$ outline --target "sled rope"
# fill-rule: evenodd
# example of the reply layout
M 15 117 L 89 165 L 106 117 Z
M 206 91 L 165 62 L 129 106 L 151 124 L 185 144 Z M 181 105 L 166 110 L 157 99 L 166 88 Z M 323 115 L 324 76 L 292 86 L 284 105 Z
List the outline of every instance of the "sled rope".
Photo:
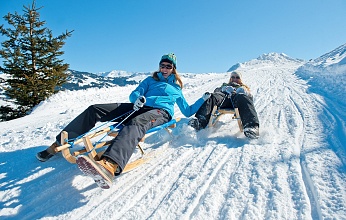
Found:
M 115 129 L 119 127 L 118 126 L 122 125 L 124 122 L 125 121 L 133 114 L 137 111 L 133 110 L 132 110 L 131 114 L 130 112 L 129 114 L 130 111 L 124 114 L 123 115 L 127 114 L 128 113 L 129 113 L 122 121 L 118 123 L 115 127 L 111 126 L 109 127 L 111 127 L 110 131 L 106 132 L 108 133 L 106 134 L 101 138 L 94 144 L 92 149 L 88 152 L 85 153 L 88 153 L 95 149 L 97 144 L 101 142 L 102 142 L 103 139 L 110 133 Z M 114 118 L 113 120 L 115 120 Z
M 98 129 L 105 126 L 105 125 L 118 119 L 126 115 L 127 115 L 124 120 L 123 120 L 115 126 L 116 127 L 110 126 L 112 127 L 111 131 L 115 129 L 119 126 L 135 112 L 134 110 L 131 110 L 111 120 L 104 123 L 99 126 L 98 126 L 83 134 L 75 138 L 66 140 L 65 139 L 66 143 L 67 143 L 71 145 L 70 147 L 71 149 L 74 145 L 75 140 L 76 140 L 80 139 L 88 134 L 93 132 Z M 107 135 L 109 133 L 108 131 Z
M 227 98 L 229 98 L 231 101 L 233 108 L 237 108 L 236 107 L 234 103 L 231 95 L 229 94 L 230 95 L 226 95 L 223 99 L 219 107 L 217 108 L 220 109 L 220 108 L 226 99 Z
M 228 98 L 228 95 L 224 96 L 224 97 L 219 107 L 218 106 L 218 110 L 222 105 L 226 99 L 227 96 Z M 232 102 L 232 104 L 233 104 L 233 103 Z

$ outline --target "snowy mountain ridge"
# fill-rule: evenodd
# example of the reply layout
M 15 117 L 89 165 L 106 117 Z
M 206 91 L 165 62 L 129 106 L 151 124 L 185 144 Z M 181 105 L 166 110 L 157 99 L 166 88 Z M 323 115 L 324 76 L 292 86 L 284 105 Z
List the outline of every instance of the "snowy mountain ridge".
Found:
M 346 72 L 346 44 L 344 44 L 333 50 L 315 59 L 308 62 L 302 66 L 299 70 L 299 72 L 301 72 L 307 75 L 321 74 L 325 75 L 334 74 L 340 75 L 341 78 Z
M 308 63 L 315 66 L 326 67 L 333 65 L 337 65 L 341 66 L 342 65 L 346 65 L 346 44 L 344 44 L 329 52 L 317 58 L 310 62 Z
M 130 76 L 134 74 L 131 72 L 129 72 L 121 70 L 114 70 L 107 72 L 101 72 L 96 74 L 104 77 L 121 77 Z
M 267 53 L 261 55 L 257 58 L 246 62 L 241 63 L 237 63 L 227 70 L 229 72 L 233 71 L 239 68 L 246 68 L 251 66 L 254 67 L 260 65 L 269 65 L 273 66 L 278 65 L 283 65 L 287 63 L 298 64 L 302 65 L 306 62 L 300 59 L 292 58 L 287 55 L 283 53 L 278 53 L 272 52 L 272 53 L 265 54 Z
M 279 53 L 271 52 L 273 53 L 264 54 L 258 57 L 256 60 L 267 61 L 272 61 L 274 63 L 284 63 L 288 61 L 297 62 L 304 62 L 303 60 L 299 59 L 292 58 L 287 55 L 283 53 Z

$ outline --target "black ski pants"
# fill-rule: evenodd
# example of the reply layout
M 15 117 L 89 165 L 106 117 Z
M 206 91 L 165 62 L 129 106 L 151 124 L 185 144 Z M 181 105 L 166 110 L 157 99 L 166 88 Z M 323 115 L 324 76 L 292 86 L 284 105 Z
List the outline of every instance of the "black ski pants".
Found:
M 206 127 L 210 119 L 213 108 L 215 105 L 221 108 L 233 108 L 231 109 L 238 108 L 242 123 L 244 127 L 250 126 L 255 126 L 255 125 L 259 126 L 259 122 L 257 114 L 253 102 L 253 98 L 242 94 L 236 94 L 231 96 L 222 92 L 214 92 L 209 99 L 207 99 L 196 113 L 195 115 L 199 120 L 203 128 Z
M 135 112 L 123 122 L 124 127 L 119 133 L 117 137 L 113 140 L 111 145 L 106 150 L 103 156 L 108 157 L 118 164 L 121 170 L 123 170 L 139 142 L 144 136 L 149 129 L 161 125 L 170 121 L 172 117 L 165 110 L 152 108 L 145 106 L 144 107 Z M 91 130 L 97 122 L 103 122 L 110 121 L 122 115 L 123 116 L 114 121 L 116 122 L 120 122 L 126 118 L 133 110 L 133 103 L 112 103 L 110 104 L 97 104 L 89 106 L 88 108 L 69 123 L 63 130 L 69 133 L 69 138 L 75 138 Z M 61 135 L 56 136 L 56 140 L 60 143 Z M 129 114 L 124 115 L 122 114 L 129 112 Z

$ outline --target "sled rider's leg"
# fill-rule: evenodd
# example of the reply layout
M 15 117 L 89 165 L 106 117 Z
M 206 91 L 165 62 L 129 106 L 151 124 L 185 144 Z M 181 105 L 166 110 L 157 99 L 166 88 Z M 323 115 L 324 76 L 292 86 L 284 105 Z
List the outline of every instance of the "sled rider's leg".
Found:
M 222 103 L 223 99 L 224 101 L 225 94 L 221 93 L 213 93 L 210 97 L 210 98 L 205 101 L 196 113 L 195 116 L 198 121 L 198 125 L 196 129 L 199 130 L 204 128 L 207 126 L 210 119 L 213 108 L 215 105 L 219 107 Z
M 247 96 L 243 94 L 237 94 L 234 99 L 235 104 L 238 108 L 240 115 L 242 123 L 244 127 L 245 128 L 249 126 L 251 127 L 255 126 L 259 127 L 259 122 L 258 118 L 257 113 L 254 106 L 252 97 Z
M 96 104 L 90 106 L 74 119 L 62 130 L 68 132 L 69 138 L 73 139 L 87 132 L 93 128 L 97 122 L 104 122 L 109 121 L 133 109 L 133 104 L 129 103 L 112 103 L 108 104 Z M 56 141 L 59 143 L 61 139 L 61 135 L 60 134 L 56 136 Z
M 70 138 L 75 138 L 83 134 L 93 128 L 98 121 L 103 122 L 111 120 L 124 113 L 129 111 L 133 108 L 133 104 L 129 103 L 113 103 L 111 104 L 96 104 L 90 106 L 74 119 L 66 126 L 63 130 L 68 132 Z M 49 159 L 57 153 L 56 148 L 60 146 L 61 134 L 59 133 L 56 137 L 56 141 L 51 146 L 44 150 L 36 154 L 37 159 L 43 162 L 47 161 Z
M 158 126 L 162 124 L 166 123 L 171 120 L 171 116 L 167 112 L 157 109 L 152 109 L 137 116 L 132 119 L 127 123 L 108 148 L 102 156 L 103 157 L 109 158 L 113 161 L 118 165 L 120 169 L 120 173 L 116 173 L 115 175 L 119 175 L 125 167 L 127 163 L 134 151 L 139 142 L 150 128 Z
M 57 153 L 56 148 L 60 145 L 55 142 L 52 145 L 46 149 L 42 151 L 37 153 L 36 156 L 36 157 L 39 161 L 44 162 L 48 160 L 52 157 Z

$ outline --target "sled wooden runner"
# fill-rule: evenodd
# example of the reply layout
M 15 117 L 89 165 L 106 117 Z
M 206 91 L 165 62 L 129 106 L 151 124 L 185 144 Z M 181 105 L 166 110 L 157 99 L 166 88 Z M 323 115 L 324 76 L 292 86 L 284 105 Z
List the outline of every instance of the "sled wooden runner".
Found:
M 241 132 L 243 132 L 243 127 L 240 116 L 238 108 L 232 109 L 229 108 L 225 109 L 218 109 L 218 107 L 216 106 L 214 106 L 212 112 L 208 125 L 208 127 L 214 127 L 215 125 L 221 117 L 222 116 L 226 114 L 231 114 L 234 116 L 231 118 L 237 120 L 238 126 Z
M 70 163 L 76 163 L 76 156 L 83 154 L 87 154 L 93 160 L 99 160 L 104 152 L 104 150 L 99 149 L 111 144 L 111 140 L 98 143 L 94 144 L 92 143 L 92 139 L 99 136 L 103 134 L 111 136 L 116 137 L 119 131 L 112 130 L 112 126 L 109 126 L 93 133 L 92 134 L 88 134 L 76 140 L 74 140 L 73 145 L 76 144 L 83 143 L 84 147 L 78 150 L 74 150 L 70 143 L 67 142 L 68 138 L 68 134 L 65 130 L 61 132 L 61 141 L 62 145 L 56 148 L 57 152 L 62 152 L 63 157 Z M 155 151 L 150 152 L 147 155 L 139 144 L 137 146 L 140 151 L 141 156 L 137 159 L 127 164 L 122 173 L 128 172 L 145 163 L 155 156 Z M 153 128 L 147 131 L 146 135 L 142 139 L 140 142 L 144 142 L 146 136 L 151 133 L 164 129 L 171 135 L 171 129 L 176 127 L 176 123 L 180 121 L 180 118 L 176 118 L 162 125 Z

